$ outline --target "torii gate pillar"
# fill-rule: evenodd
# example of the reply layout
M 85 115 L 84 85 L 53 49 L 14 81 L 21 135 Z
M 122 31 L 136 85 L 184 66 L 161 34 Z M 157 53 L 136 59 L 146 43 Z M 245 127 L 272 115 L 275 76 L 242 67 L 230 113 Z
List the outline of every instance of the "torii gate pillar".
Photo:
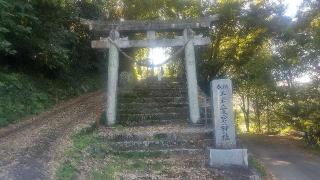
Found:
M 198 123 L 200 120 L 200 114 L 198 98 L 198 88 L 196 70 L 195 55 L 193 39 L 193 31 L 190 29 L 185 29 L 183 32 L 184 39 L 187 44 L 186 43 L 185 50 L 185 59 L 186 73 L 187 81 L 188 95 L 189 111 L 190 119 L 192 123 Z
M 109 51 L 108 69 L 107 96 L 106 117 L 106 122 L 108 126 L 114 125 L 116 121 L 116 117 L 117 97 L 118 77 L 119 61 L 119 52 L 117 48 L 114 44 L 110 44 Z M 114 41 L 118 40 L 120 36 L 118 31 L 112 30 L 110 33 L 110 38 Z

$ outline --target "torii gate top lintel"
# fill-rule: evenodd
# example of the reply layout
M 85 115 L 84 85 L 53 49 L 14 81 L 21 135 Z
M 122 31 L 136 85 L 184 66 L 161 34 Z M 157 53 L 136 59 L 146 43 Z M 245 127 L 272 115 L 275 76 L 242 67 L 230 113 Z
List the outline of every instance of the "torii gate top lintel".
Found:
M 95 32 L 104 36 L 109 36 L 110 39 L 100 38 L 101 39 L 92 41 L 92 48 L 103 49 L 111 47 L 112 42 L 110 40 L 114 40 L 113 44 L 116 44 L 118 48 L 134 48 L 157 47 L 172 47 L 183 46 L 186 42 L 186 35 L 193 40 L 193 44 L 198 46 L 210 44 L 211 40 L 209 37 L 195 36 L 190 32 L 190 30 L 197 29 L 207 29 L 211 27 L 213 22 L 218 20 L 218 15 L 207 17 L 191 20 L 179 20 L 157 21 L 124 21 L 104 23 L 93 21 L 82 21 L 86 24 Z M 129 32 L 133 33 L 142 32 L 147 32 L 147 40 L 128 40 L 128 38 L 120 38 L 119 33 L 121 32 Z M 165 32 L 163 31 L 169 32 L 182 31 L 186 31 L 183 36 L 177 36 L 173 39 L 165 39 L 167 38 L 157 39 L 155 36 L 155 32 Z
M 218 15 L 213 15 L 213 16 L 198 18 L 200 19 L 180 20 L 182 19 L 176 20 L 160 20 L 146 21 L 128 20 L 113 22 L 92 21 L 90 20 L 81 20 L 83 24 L 89 25 L 89 29 L 102 34 L 108 34 L 110 31 L 115 30 L 123 32 L 134 32 L 157 31 L 179 31 L 187 28 L 194 29 L 205 29 L 210 27 L 214 21 L 218 21 Z

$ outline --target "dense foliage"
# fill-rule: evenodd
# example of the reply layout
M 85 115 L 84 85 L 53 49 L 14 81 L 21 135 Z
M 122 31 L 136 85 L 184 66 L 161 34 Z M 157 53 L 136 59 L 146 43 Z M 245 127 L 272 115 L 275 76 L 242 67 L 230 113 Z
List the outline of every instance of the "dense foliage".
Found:
M 0 64 L 1 68 L 0 79 L 0 122 L 6 124 L 13 120 L 23 116 L 25 112 L 38 112 L 52 102 L 53 94 L 62 91 L 66 92 L 65 96 L 74 95 L 73 91 L 87 85 L 86 81 L 79 81 L 80 77 L 105 77 L 105 53 L 95 51 L 90 48 L 90 41 L 95 35 L 79 22 L 80 18 L 112 21 L 122 19 L 135 19 L 139 20 L 154 19 L 174 19 L 181 18 L 185 19 L 219 14 L 220 18 L 210 32 L 200 32 L 212 37 L 212 45 L 201 49 L 197 49 L 199 81 L 204 88 L 208 87 L 209 81 L 215 78 L 228 77 L 233 80 L 242 116 L 238 116 L 240 124 L 245 124 L 244 128 L 248 131 L 275 133 L 287 127 L 293 128 L 299 131 L 305 132 L 305 138 L 309 144 L 320 144 L 320 92 L 319 85 L 320 43 L 320 3 L 316 0 L 304 0 L 295 19 L 284 16 L 285 6 L 281 3 L 272 0 L 174 0 L 41 0 L 0 0 Z M 133 64 L 121 55 L 120 68 L 130 70 Z M 146 51 L 139 51 L 134 49 L 126 51 L 129 55 L 144 56 Z M 297 79 L 306 74 L 312 81 L 305 83 L 299 83 Z M 184 66 L 177 66 L 173 68 L 180 68 Z
M 41 111 L 51 106 L 59 100 L 80 94 L 96 88 L 101 87 L 101 81 L 103 75 L 105 63 L 99 60 L 96 56 L 101 55 L 96 53 L 91 49 L 90 44 L 91 33 L 84 27 L 80 24 L 79 19 L 80 10 L 75 1 L 50 1 L 36 0 L 32 1 L 22 0 L 13 1 L 9 0 L 0 0 L 0 109 L 0 126 L 4 126 L 29 114 L 33 114 Z

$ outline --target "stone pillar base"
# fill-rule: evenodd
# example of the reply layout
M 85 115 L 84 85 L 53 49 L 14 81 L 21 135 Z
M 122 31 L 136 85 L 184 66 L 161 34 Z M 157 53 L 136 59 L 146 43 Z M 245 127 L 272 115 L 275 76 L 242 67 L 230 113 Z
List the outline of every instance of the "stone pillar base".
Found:
M 213 167 L 224 166 L 237 166 L 248 167 L 248 158 L 247 149 L 210 149 L 210 156 L 209 165 Z

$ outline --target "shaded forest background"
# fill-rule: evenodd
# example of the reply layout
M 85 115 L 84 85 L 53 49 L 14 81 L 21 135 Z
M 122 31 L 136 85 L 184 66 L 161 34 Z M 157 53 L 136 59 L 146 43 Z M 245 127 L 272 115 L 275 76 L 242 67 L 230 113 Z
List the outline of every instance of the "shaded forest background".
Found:
M 240 107 L 237 113 L 240 130 L 241 124 L 245 124 L 244 129 L 249 132 L 264 133 L 278 133 L 284 129 L 293 129 L 304 132 L 306 142 L 311 145 L 320 144 L 320 91 L 319 87 L 320 49 L 320 2 L 316 0 L 305 0 L 300 7 L 296 18 L 292 19 L 284 15 L 286 7 L 281 3 L 269 0 L 218 0 L 214 2 L 202 0 L 54 0 L 0 0 L 0 126 L 5 126 L 26 116 L 40 112 L 61 100 L 103 87 L 106 79 L 107 52 L 92 50 L 89 43 L 96 35 L 80 22 L 80 18 L 105 21 L 117 21 L 121 18 L 126 20 L 187 19 L 219 14 L 220 18 L 209 32 L 202 32 L 212 38 L 212 45 L 201 49 L 197 49 L 198 79 L 204 89 L 208 89 L 209 81 L 215 78 L 227 77 L 233 80 Z M 302 83 L 296 80 L 306 74 L 312 80 L 306 83 Z M 131 63 L 121 56 L 121 67 L 125 68 Z M 134 54 L 136 50 L 128 52 Z

